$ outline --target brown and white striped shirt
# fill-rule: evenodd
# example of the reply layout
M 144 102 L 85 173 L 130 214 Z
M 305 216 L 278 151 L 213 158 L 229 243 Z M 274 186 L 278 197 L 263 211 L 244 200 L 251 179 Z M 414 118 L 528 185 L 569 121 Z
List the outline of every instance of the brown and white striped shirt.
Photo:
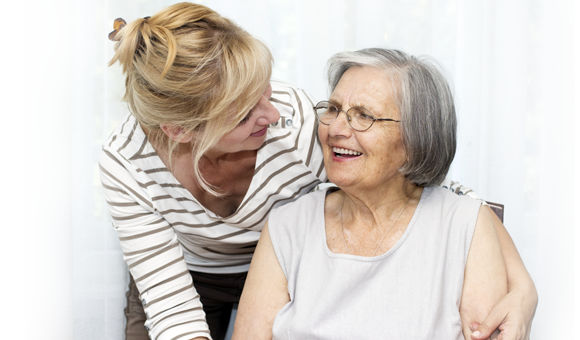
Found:
M 235 213 L 227 217 L 221 217 L 206 209 L 180 184 L 157 155 L 135 118 L 130 115 L 113 133 L 104 144 L 100 162 L 101 179 L 115 228 L 118 233 L 125 259 L 138 287 L 147 317 L 146 326 L 152 339 L 189 339 L 199 336 L 210 337 L 198 295 L 193 286 L 189 270 L 211 273 L 233 273 L 247 271 L 260 233 L 271 209 L 294 200 L 326 180 L 322 153 L 316 141 L 315 118 L 312 107 L 314 103 L 303 91 L 283 83 L 272 81 L 273 94 L 270 100 L 280 112 L 280 121 L 269 128 L 265 142 L 258 151 L 254 176 L 247 194 Z

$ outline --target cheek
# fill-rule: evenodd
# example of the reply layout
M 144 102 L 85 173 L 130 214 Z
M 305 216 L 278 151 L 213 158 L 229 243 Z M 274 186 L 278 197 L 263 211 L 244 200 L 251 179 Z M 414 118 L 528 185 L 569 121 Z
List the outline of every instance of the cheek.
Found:
M 225 135 L 220 139 L 219 144 L 223 146 L 228 146 L 239 143 L 239 142 L 243 141 L 243 135 L 246 133 L 241 130 L 245 130 L 244 129 L 239 127 L 231 131 Z
M 404 165 L 406 158 L 406 152 L 399 132 L 391 130 L 391 131 L 386 130 L 379 135 L 375 135 L 373 138 L 370 134 L 366 135 L 361 135 L 361 138 L 365 138 L 365 140 L 360 142 L 368 147 L 367 152 L 372 155 L 376 161 L 377 166 L 384 168 L 398 168 Z
M 328 142 L 328 126 L 319 123 L 318 128 L 318 138 L 322 146 L 323 151 L 327 151 L 329 149 Z
M 399 129 L 399 131 L 393 136 L 396 140 L 393 143 L 393 148 L 399 157 L 400 157 L 405 160 L 406 160 L 407 156 L 406 155 L 406 151 L 403 143 L 402 136 Z
M 321 124 L 318 124 L 318 136 L 319 140 L 323 145 L 327 140 L 328 136 L 326 126 Z
M 388 160 L 394 167 L 399 168 L 404 165 L 407 159 L 406 152 L 403 144 L 401 140 L 392 141 L 388 147 L 390 151 L 389 153 Z

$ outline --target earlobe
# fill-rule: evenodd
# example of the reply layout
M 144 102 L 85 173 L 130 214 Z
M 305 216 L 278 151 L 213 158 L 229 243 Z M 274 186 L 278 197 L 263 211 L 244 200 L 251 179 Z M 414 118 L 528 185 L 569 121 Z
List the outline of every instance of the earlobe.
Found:
M 171 139 L 177 142 L 182 143 L 190 143 L 193 136 L 192 132 L 185 132 L 183 128 L 179 126 L 170 124 L 160 124 L 160 127 L 165 134 Z

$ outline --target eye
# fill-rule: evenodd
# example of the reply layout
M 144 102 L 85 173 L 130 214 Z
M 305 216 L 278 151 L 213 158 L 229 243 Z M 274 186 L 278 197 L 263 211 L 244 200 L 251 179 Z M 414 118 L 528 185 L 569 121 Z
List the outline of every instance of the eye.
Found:
M 367 120 L 369 121 L 374 120 L 374 117 L 366 110 L 362 108 L 353 108 L 355 111 L 355 115 L 357 119 L 364 120 L 366 121 Z
M 334 115 L 339 111 L 337 107 L 333 105 L 329 105 L 328 109 L 328 113 L 329 113 Z
M 251 111 L 238 123 L 238 126 L 240 126 L 244 124 L 249 121 L 249 120 L 252 116 L 253 112 L 253 110 L 249 110 Z

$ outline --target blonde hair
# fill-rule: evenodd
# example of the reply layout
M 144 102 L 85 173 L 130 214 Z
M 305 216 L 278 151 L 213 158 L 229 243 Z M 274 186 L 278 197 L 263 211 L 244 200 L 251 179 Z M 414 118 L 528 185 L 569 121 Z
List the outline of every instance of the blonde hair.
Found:
M 201 188 L 216 196 L 222 195 L 202 177 L 199 166 L 200 158 L 227 133 L 235 128 L 259 99 L 270 79 L 273 60 L 269 48 L 231 21 L 205 6 L 185 2 L 173 5 L 152 16 L 130 22 L 118 32 L 115 53 L 109 65 L 119 61 L 126 76 L 126 91 L 123 99 L 127 102 L 131 112 L 148 132 L 148 138 L 165 148 L 169 158 L 168 167 L 172 170 L 172 157 L 180 143 L 167 137 L 161 129 L 160 123 L 179 127 L 186 133 L 196 132 L 196 138 L 192 139 L 192 150 L 194 175 Z

